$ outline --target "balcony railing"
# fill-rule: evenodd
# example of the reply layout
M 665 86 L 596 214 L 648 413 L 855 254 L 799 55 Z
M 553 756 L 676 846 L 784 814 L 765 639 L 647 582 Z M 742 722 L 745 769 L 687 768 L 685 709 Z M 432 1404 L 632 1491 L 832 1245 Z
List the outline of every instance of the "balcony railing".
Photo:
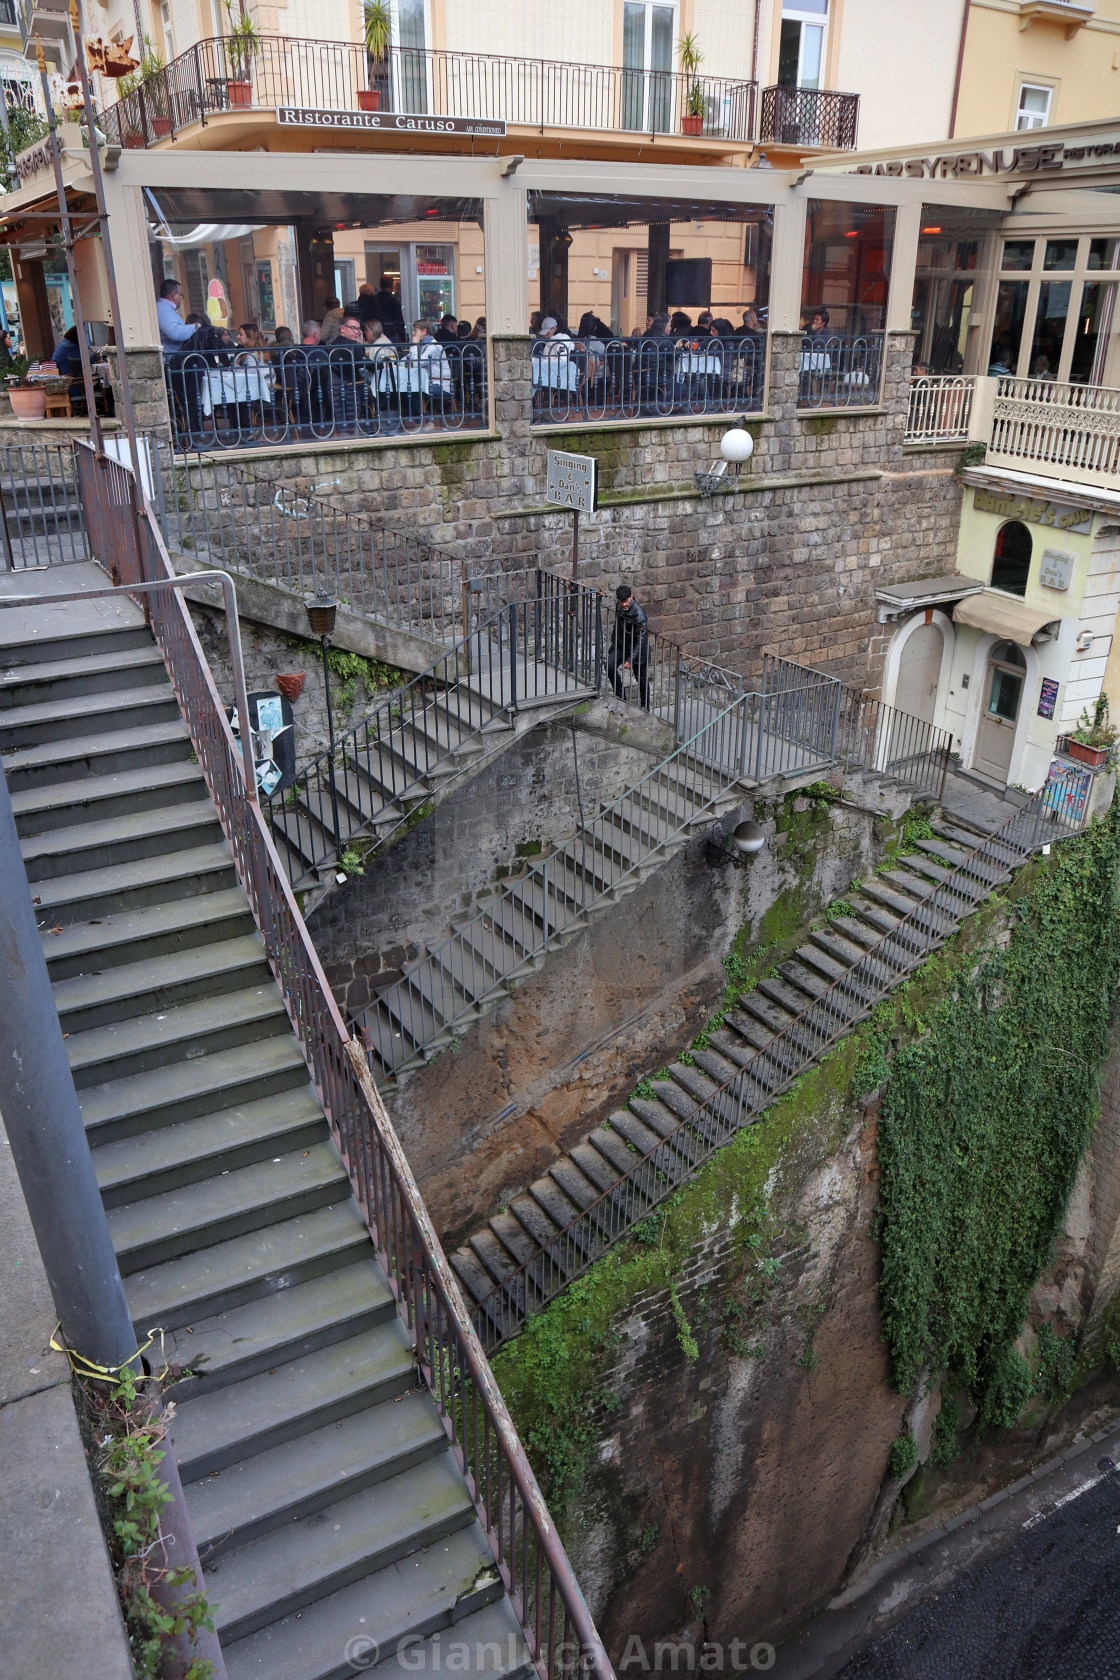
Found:
M 802 339 L 798 399 L 798 408 L 852 408 L 874 406 L 879 399 L 884 335 L 880 330 L 863 333 L 832 333 L 808 334 Z
M 855 147 L 859 104 L 859 94 L 781 86 L 772 86 L 762 91 L 759 142 L 831 150 L 851 149 Z
M 730 338 L 645 338 L 603 341 L 539 340 L 531 346 L 532 424 L 562 423 L 762 411 L 767 343 L 761 333 L 752 333 Z
M 919 376 L 911 381 L 909 393 L 909 407 L 905 443 L 966 441 L 969 436 L 976 382 L 972 375 Z
M 1115 488 L 1120 477 L 1120 389 L 1056 383 L 1039 379 L 999 377 L 996 391 L 987 460 L 1030 469 L 1043 475 L 1068 478 Z
M 226 111 L 291 107 L 345 113 L 376 112 L 390 132 L 398 115 L 449 117 L 535 127 L 675 134 L 749 143 L 754 134 L 756 83 L 535 59 L 394 47 L 376 64 L 357 43 L 266 36 L 248 61 L 223 37 L 201 41 L 102 113 L 110 138 L 125 147 L 146 147 Z M 371 116 L 339 127 L 374 126 Z
M 488 416 L 486 354 L 480 340 L 379 349 L 367 357 L 364 345 L 338 342 L 325 346 L 273 347 L 250 358 L 230 351 L 186 352 L 172 361 L 167 372 L 176 449 L 203 450 L 404 435 L 422 430 L 457 431 L 486 427 Z

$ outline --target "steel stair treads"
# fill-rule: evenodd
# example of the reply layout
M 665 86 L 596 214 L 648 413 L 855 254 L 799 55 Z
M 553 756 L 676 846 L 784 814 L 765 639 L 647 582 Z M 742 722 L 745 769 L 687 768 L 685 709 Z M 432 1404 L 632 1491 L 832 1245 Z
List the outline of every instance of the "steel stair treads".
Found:
M 119 964 L 99 973 L 87 973 L 55 981 L 53 989 L 55 1004 L 65 1031 L 73 1033 L 152 1010 L 166 1010 L 200 997 L 213 997 L 271 983 L 271 976 L 261 943 L 256 935 L 244 935 L 238 938 L 178 949 L 136 962 Z
M 231 886 L 237 878 L 226 844 L 214 843 L 140 858 L 129 863 L 69 874 L 34 883 L 32 891 L 40 926 L 90 919 L 97 913 L 104 915 L 164 902 L 179 896 L 191 896 Z
M 292 1036 L 278 1035 L 98 1085 L 85 1086 L 78 1097 L 90 1146 L 137 1133 L 156 1125 L 168 1125 L 244 1101 L 307 1085 L 307 1067 Z
M 368 1234 L 356 1204 L 340 1201 L 325 1208 L 151 1267 L 148 1271 L 133 1273 L 126 1281 L 126 1294 L 135 1325 L 143 1335 L 153 1325 L 169 1331 L 204 1319 L 366 1256 L 370 1251 Z
M 257 938 L 249 906 L 239 885 L 192 898 L 178 899 L 62 927 L 58 934 L 44 930 L 44 951 L 52 981 L 109 973 L 112 967 L 151 959 L 211 941 L 220 941 L 250 933 Z
M 83 820 L 86 814 L 102 819 L 154 807 L 163 812 L 167 823 L 169 811 L 206 795 L 206 786 L 198 766 L 187 758 L 164 766 L 158 772 L 146 767 L 56 783 L 39 783 L 12 794 L 12 806 L 20 836 L 40 835 L 54 829 L 63 829 Z
M 296 1439 L 310 1427 L 323 1427 L 378 1401 L 391 1398 L 416 1385 L 416 1370 L 408 1336 L 399 1320 L 394 1317 L 365 1332 L 225 1387 L 184 1400 L 177 1410 L 173 1435 L 174 1450 L 184 1485 L 267 1449 Z
M 462 1528 L 445 1539 L 333 1593 L 255 1633 L 222 1645 L 229 1680 L 337 1680 L 344 1672 L 346 1642 L 353 1637 L 372 1642 L 381 1652 L 394 1653 L 401 1639 L 426 1635 L 455 1624 L 466 1614 L 504 1596 L 491 1550 L 476 1525 Z M 409 1647 L 408 1660 L 415 1660 L 415 1647 Z M 370 1650 L 370 1643 L 355 1649 Z
M 211 1392 L 312 1353 L 332 1343 L 352 1338 L 395 1316 L 395 1302 L 379 1264 L 368 1251 L 337 1269 L 167 1333 L 164 1345 L 166 1358 L 183 1371 L 171 1388 L 176 1401 Z
M 111 1024 L 92 1028 L 73 1035 L 66 1044 L 68 1058 L 77 1088 L 105 1083 L 180 1062 L 188 1056 L 200 1059 L 210 1053 L 289 1031 L 288 1019 L 271 979 L 267 985 L 190 1000 L 156 1013 L 127 1016 Z
M 332 1142 L 322 1142 L 303 1150 L 220 1173 L 220 1177 L 183 1186 L 109 1209 L 109 1226 L 122 1274 L 138 1271 L 179 1255 L 264 1227 L 279 1218 L 297 1217 L 348 1197 L 350 1184 Z
M 188 1505 L 192 1528 L 201 1559 L 207 1569 L 221 1553 L 326 1507 L 337 1499 L 340 1486 L 355 1494 L 447 1452 L 447 1438 L 429 1394 L 412 1389 L 397 1400 L 370 1407 L 300 1437 L 298 1453 L 288 1443 L 256 1455 L 189 1486 Z

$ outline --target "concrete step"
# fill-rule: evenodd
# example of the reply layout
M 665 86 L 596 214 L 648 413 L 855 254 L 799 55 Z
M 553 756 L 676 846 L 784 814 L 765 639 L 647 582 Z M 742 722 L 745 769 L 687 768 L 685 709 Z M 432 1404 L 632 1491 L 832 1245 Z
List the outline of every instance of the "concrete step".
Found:
M 207 1114 L 239 1102 L 263 1099 L 273 1094 L 309 1084 L 307 1067 L 291 1034 L 279 1034 L 224 1051 L 82 1089 L 78 1098 L 91 1146 Z
M 395 1399 L 375 1405 L 300 1437 L 297 1452 L 287 1442 L 189 1485 L 187 1499 L 194 1538 L 207 1569 L 221 1553 L 323 1509 L 339 1498 L 340 1489 L 350 1496 L 397 1476 L 430 1459 L 447 1453 L 447 1438 L 432 1399 L 425 1390 L 413 1389 Z
M 206 797 L 206 785 L 199 766 L 185 758 L 180 762 L 152 768 L 146 767 L 103 776 L 91 775 L 72 781 L 34 785 L 13 794 L 12 803 L 18 832 L 22 838 L 71 827 L 88 820 L 104 819 L 154 808 L 166 810 Z
M 40 927 L 90 920 L 96 913 L 101 916 L 231 887 L 236 880 L 232 857 L 224 841 L 138 859 L 133 862 L 75 873 L 33 884 L 33 895 Z
M 235 1641 L 286 1615 L 295 1614 L 330 1593 L 370 1576 L 474 1523 L 476 1517 L 464 1481 L 448 1450 L 409 1469 L 220 1555 L 205 1567 L 208 1594 L 218 1603 L 214 1623 L 222 1641 Z
M 109 1208 L 232 1171 L 258 1161 L 320 1143 L 329 1135 L 327 1124 L 310 1082 L 254 1102 L 249 1102 L 97 1146 L 91 1151 L 104 1205 Z
M 342 1680 L 347 1672 L 346 1645 L 351 1638 L 364 1642 L 354 1649 L 394 1656 L 402 1640 L 409 1639 L 404 1651 L 411 1661 L 412 1641 L 451 1627 L 497 1600 L 507 1603 L 491 1550 L 477 1523 L 461 1529 L 429 1548 L 329 1595 L 243 1639 L 222 1642 L 229 1680 Z
M 197 1062 L 209 1055 L 270 1036 L 288 1034 L 291 1027 L 278 990 L 270 978 L 265 985 L 193 999 L 162 1011 L 128 1017 L 72 1035 L 67 1042 L 67 1053 L 76 1086 L 80 1089 L 126 1078 L 187 1060 Z
M 110 1208 L 108 1222 L 121 1273 L 127 1275 L 262 1228 L 283 1219 L 294 1218 L 350 1197 L 350 1185 L 333 1143 L 324 1141 L 296 1151 L 224 1172 L 220 1175 Z
M 167 808 L 155 808 L 86 821 L 69 828 L 57 828 L 21 839 L 21 848 L 28 879 L 33 882 L 81 872 L 87 872 L 206 845 L 222 839 L 222 832 L 215 809 L 208 798 L 174 806 L 174 823 L 169 823 Z
M 232 940 L 213 942 L 119 965 L 97 974 L 86 974 L 56 981 L 52 988 L 55 1006 L 66 1032 L 74 1033 L 153 1011 L 165 1011 L 186 1002 L 273 983 L 262 944 L 255 931 Z
M 223 1388 L 186 1399 L 177 1408 L 171 1435 L 183 1484 L 190 1483 L 350 1415 L 416 1386 L 417 1374 L 409 1340 L 401 1322 L 395 1316 L 366 1331 Z
M 87 737 L 115 727 L 138 728 L 180 719 L 178 703 L 166 677 L 163 684 L 83 695 L 69 695 L 63 698 L 9 706 L 0 711 L 0 750 L 6 755 L 16 750 L 64 741 L 70 748 Z
M 0 665 L 8 673 L 24 672 L 31 678 L 42 664 L 82 662 L 106 654 L 117 654 L 127 649 L 152 648 L 155 642 L 151 631 L 137 609 L 135 621 L 93 630 L 77 628 L 55 629 L 28 638 L 19 645 L 9 644 L 0 649 Z
M 192 750 L 189 734 L 182 720 L 177 716 L 168 720 L 114 730 L 105 729 L 98 734 L 31 745 L 3 755 L 3 766 L 11 792 L 94 776 L 98 777 L 189 760 Z
M 167 1333 L 164 1347 L 168 1361 L 183 1371 L 170 1390 L 177 1401 L 211 1393 L 259 1373 L 309 1355 L 326 1346 L 356 1336 L 395 1317 L 395 1302 L 379 1263 L 368 1250 L 349 1264 Z
M 150 641 L 133 647 L 115 646 L 107 651 L 0 669 L 0 712 L 10 707 L 64 699 L 80 694 L 90 695 L 103 692 L 168 683 L 160 648 Z M 0 653 L 0 663 L 6 662 L 6 653 Z
M 403 1680 L 413 1661 L 424 1674 L 436 1673 L 445 1662 L 461 1663 L 476 1680 L 530 1680 L 537 1673 L 512 1607 L 503 1596 L 484 1609 L 456 1620 L 449 1634 L 432 1636 L 421 1642 L 408 1641 L 377 1666 L 377 1680 Z
M 133 1319 L 143 1336 L 151 1325 L 171 1330 L 187 1326 L 370 1256 L 373 1250 L 361 1213 L 352 1199 L 167 1262 L 131 1276 L 126 1281 L 126 1293 Z
M 257 937 L 252 915 L 240 884 L 189 898 L 177 898 L 62 927 L 59 933 L 43 932 L 44 951 L 53 983 L 80 976 L 107 975 L 114 967 L 147 961 L 251 934 Z

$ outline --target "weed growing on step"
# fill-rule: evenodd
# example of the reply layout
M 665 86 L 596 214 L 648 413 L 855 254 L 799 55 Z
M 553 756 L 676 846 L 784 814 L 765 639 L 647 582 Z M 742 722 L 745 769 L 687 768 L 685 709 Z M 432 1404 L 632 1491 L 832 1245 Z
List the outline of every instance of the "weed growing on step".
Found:
M 136 1680 L 157 1680 L 170 1654 L 171 1642 L 185 1633 L 193 1640 L 201 1629 L 213 1631 L 213 1613 L 206 1595 L 195 1590 L 177 1599 L 169 1608 L 164 1601 L 167 1590 L 181 1587 L 192 1577 L 188 1570 L 169 1570 L 161 1564 L 159 1517 L 172 1498 L 160 1474 L 171 1409 L 160 1411 L 158 1382 L 139 1380 L 127 1369 L 114 1386 L 77 1378 L 75 1384 L 87 1450 L 93 1469 L 97 1500 L 123 1611 Z M 184 1680 L 211 1680 L 213 1665 L 197 1658 L 185 1673 Z
M 919 1455 L 917 1443 L 909 1431 L 897 1437 L 892 1444 L 889 1462 L 889 1472 L 892 1478 L 900 1481 L 909 1476 L 917 1464 Z

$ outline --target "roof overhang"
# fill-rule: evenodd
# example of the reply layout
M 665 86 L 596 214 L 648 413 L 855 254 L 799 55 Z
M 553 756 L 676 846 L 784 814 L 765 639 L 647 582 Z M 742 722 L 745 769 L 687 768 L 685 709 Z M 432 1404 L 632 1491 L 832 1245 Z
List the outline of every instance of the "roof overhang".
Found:
M 1066 504 L 1092 511 L 1120 515 L 1120 492 L 1072 481 L 1006 468 L 983 465 L 961 469 L 959 476 L 966 484 L 1011 495 Z
M 894 622 L 914 611 L 955 602 L 966 596 L 980 592 L 985 585 L 958 574 L 948 575 L 883 586 L 875 591 L 876 599 L 879 603 L 878 620 L 881 624 Z
M 990 588 L 983 588 L 958 602 L 953 614 L 954 622 L 992 633 L 1028 648 L 1042 629 L 1054 620 L 1053 613 L 1028 604 L 1018 598 Z

